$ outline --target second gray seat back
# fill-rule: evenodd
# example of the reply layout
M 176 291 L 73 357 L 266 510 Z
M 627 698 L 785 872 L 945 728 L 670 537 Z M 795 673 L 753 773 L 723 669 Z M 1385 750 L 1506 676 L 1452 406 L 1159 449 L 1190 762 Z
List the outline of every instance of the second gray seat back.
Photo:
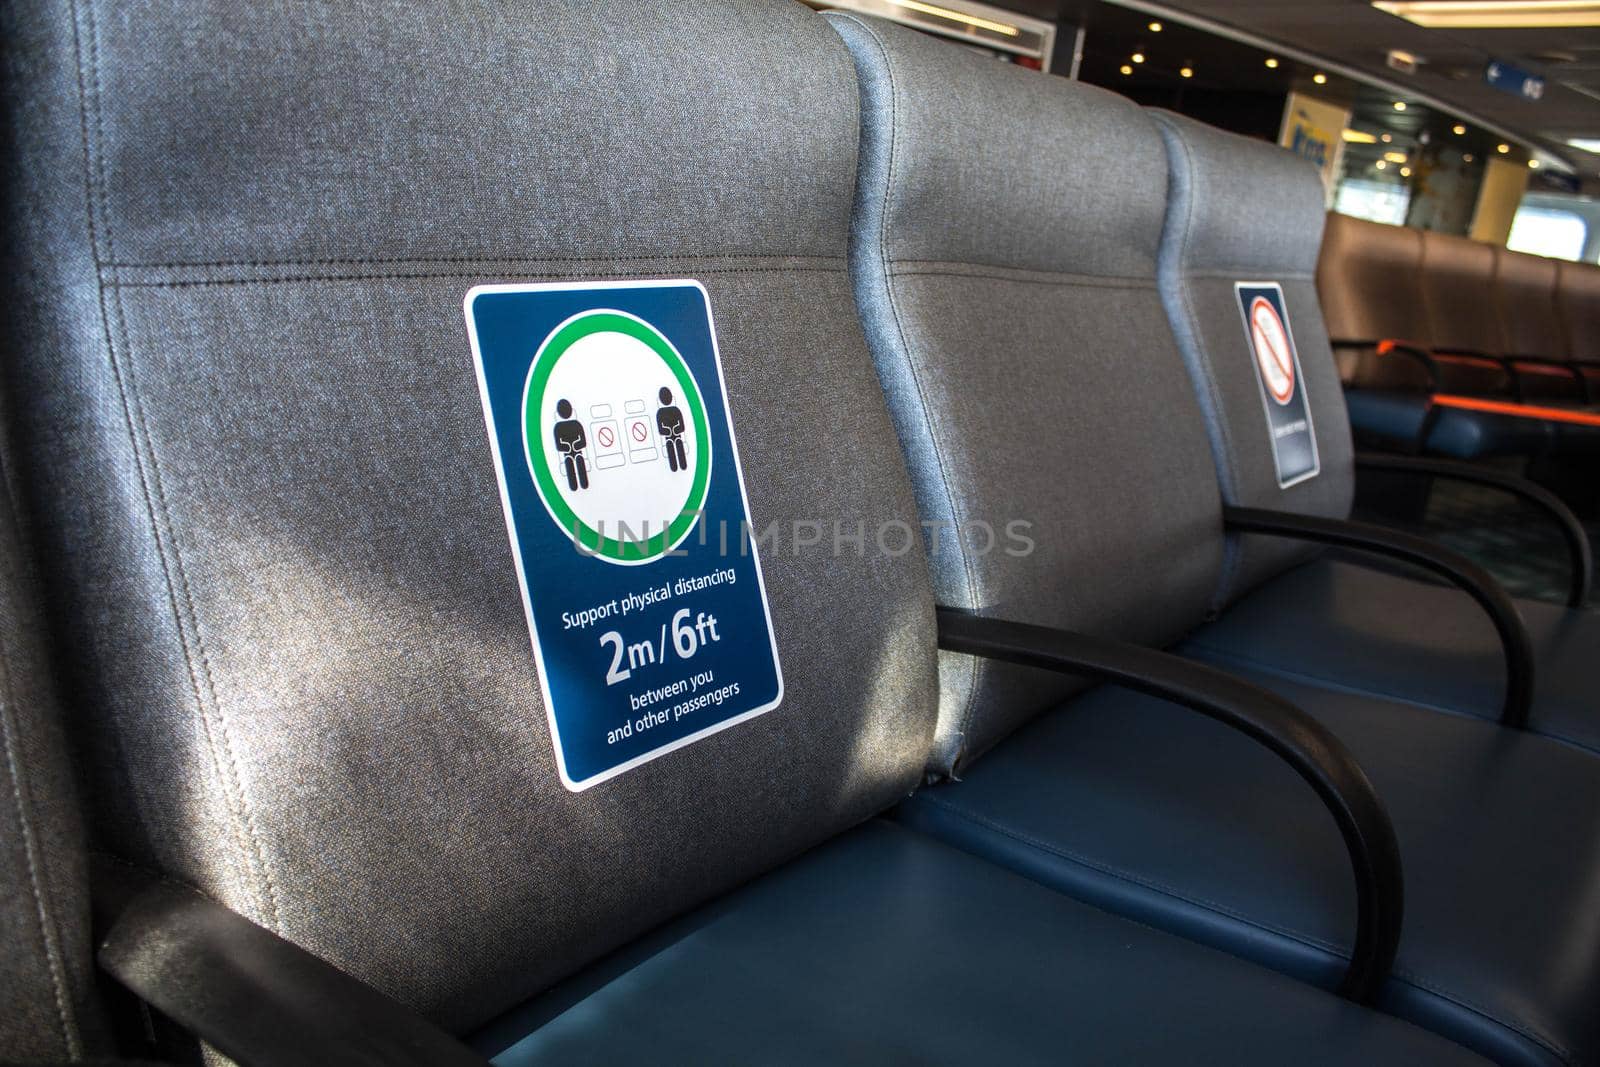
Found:
M 1223 498 L 1229 505 L 1288 510 L 1334 518 L 1348 518 L 1354 487 L 1349 417 L 1319 303 L 1315 279 L 1324 216 L 1322 184 L 1313 166 L 1274 145 L 1230 134 L 1167 112 L 1152 112 L 1166 141 L 1172 191 L 1166 218 L 1160 263 L 1161 294 L 1203 412 Z M 1281 287 L 1287 332 L 1298 359 L 1301 380 L 1295 383 L 1307 406 L 1318 460 L 1314 475 L 1281 480 L 1274 459 L 1273 426 L 1236 286 L 1261 283 Z M 1230 536 L 1227 566 L 1215 600 L 1218 608 L 1268 577 L 1315 554 L 1315 549 L 1283 539 Z
M 1201 418 L 1155 291 L 1156 258 L 1167 191 L 1162 141 L 1148 116 L 1124 97 L 997 62 L 912 31 L 852 15 L 830 15 L 852 49 L 863 84 L 863 143 L 852 261 L 857 297 L 926 522 L 944 524 L 933 558 L 935 593 L 941 604 L 1157 645 L 1175 640 L 1200 621 L 1215 586 L 1222 553 L 1219 499 Z M 1081 685 L 1058 677 L 947 655 L 941 661 L 941 720 L 931 769 L 946 774 Z M 1005 525 L 1027 521 L 1031 552 L 1007 540 Z M 979 523 L 999 534 L 989 552 Z M 977 529 L 957 545 L 948 530 Z

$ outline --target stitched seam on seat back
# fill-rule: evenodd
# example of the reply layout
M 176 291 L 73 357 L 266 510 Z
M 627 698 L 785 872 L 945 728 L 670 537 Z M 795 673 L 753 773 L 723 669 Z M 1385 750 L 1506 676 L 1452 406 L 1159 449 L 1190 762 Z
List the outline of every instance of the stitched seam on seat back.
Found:
M 460 264 L 476 263 L 491 264 L 520 264 L 546 262 L 717 261 L 742 258 L 753 259 L 779 258 L 841 262 L 844 257 L 812 254 L 783 254 L 736 252 L 637 255 L 605 254 L 582 256 L 554 255 L 484 256 L 304 257 L 198 261 L 136 262 L 105 262 L 105 268 L 180 269 L 408 265 L 437 263 Z
M 1163 894 L 1234 920 L 1242 924 L 1328 953 L 1338 960 L 1348 960 L 1345 949 L 1321 938 L 1288 930 L 1252 918 L 1225 906 L 1191 894 L 1182 893 L 1164 884 L 1082 856 L 1008 827 L 987 817 L 924 794 L 922 801 L 1013 840 L 1092 870 Z M 1443 989 L 1408 969 L 1391 967 L 1390 976 L 1447 1000 L 1479 1015 L 1495 1025 L 1503 1026 L 1542 1046 L 1562 1059 L 1570 1059 L 1570 1051 L 1521 1020 L 1506 1019 L 1460 995 Z
M 286 284 L 320 282 L 455 279 L 483 278 L 492 271 L 420 271 L 380 273 L 268 276 L 254 277 L 174 280 L 128 281 L 107 278 L 102 284 L 113 289 L 162 288 L 195 288 L 260 284 Z M 841 264 L 833 267 L 805 267 L 795 266 L 777 267 L 703 268 L 696 271 L 696 275 L 731 274 L 842 273 L 848 268 Z M 582 276 L 593 278 L 638 278 L 638 271 L 582 271 Z M 544 271 L 514 272 L 523 277 L 570 277 L 569 273 Z
M 1198 198 L 1195 187 L 1200 179 L 1188 141 L 1159 115 L 1154 119 L 1168 148 L 1176 141 L 1189 175 L 1189 191 L 1184 204 L 1185 217 L 1176 259 L 1169 267 L 1171 279 L 1187 322 L 1196 325 L 1183 328 L 1195 350 L 1192 358 L 1183 351 L 1177 323 L 1172 324 L 1174 340 L 1186 365 L 1198 365 L 1211 410 L 1204 412 L 1210 444 L 1210 427 L 1215 426 L 1222 443 L 1221 456 L 1213 455 L 1223 487 L 1237 500 L 1242 482 L 1235 459 L 1236 442 L 1228 419 L 1224 417 L 1222 400 L 1215 369 L 1200 350 L 1199 319 L 1188 282 L 1189 272 L 1187 264 L 1194 224 L 1194 206 Z M 1212 602 L 1219 608 L 1234 589 L 1242 567 L 1243 537 L 1229 536 L 1224 532 L 1224 556 Z
M 0 635 L 0 740 L 3 744 L 30 887 L 66 1054 L 74 1060 L 83 1056 L 84 1049 L 68 989 L 61 928 L 46 893 L 40 870 L 45 865 L 35 829 L 29 817 L 32 806 L 32 792 L 27 782 L 24 763 L 16 757 L 21 739 L 16 717 L 15 673 L 9 646 Z M 0 459 L 0 472 L 13 524 L 20 514 L 12 487 L 9 468 Z
M 955 496 L 951 488 L 936 428 L 928 417 L 928 407 L 919 369 L 912 355 L 890 275 L 891 262 L 887 246 L 888 219 L 897 158 L 900 153 L 899 90 L 887 48 L 879 34 L 863 20 L 851 15 L 844 15 L 840 18 L 854 23 L 872 40 L 882 60 L 884 72 L 889 84 L 889 142 L 877 228 L 878 264 L 883 276 L 884 290 L 903 359 L 917 394 L 917 401 L 931 443 L 940 486 L 944 493 L 951 517 L 959 525 Z M 981 672 L 978 657 L 967 657 L 970 673 L 965 705 L 958 717 L 959 726 L 957 734 L 963 750 L 971 734 L 971 725 Z M 969 604 L 975 606 L 978 602 L 971 562 L 964 551 L 959 556 Z M 952 761 L 952 767 L 959 765 L 960 757 L 958 753 Z
M 119 289 L 114 295 L 117 326 L 113 327 L 101 263 L 116 259 L 114 233 L 109 208 L 104 152 L 104 128 L 101 101 L 103 93 L 97 29 L 91 2 L 83 7 L 93 94 L 88 96 L 81 45 L 75 58 L 80 90 L 79 111 L 84 142 L 87 206 L 91 236 L 91 250 L 108 358 L 119 395 L 152 536 L 161 565 L 168 598 L 214 770 L 221 779 L 238 843 L 244 845 L 244 861 L 254 878 L 253 894 L 267 924 L 278 933 L 278 902 L 242 782 L 230 774 L 219 753 L 214 732 L 222 732 L 234 776 L 239 770 L 219 707 L 214 724 L 201 689 L 172 578 L 172 566 L 182 567 L 174 549 L 171 563 L 151 493 L 150 476 L 159 471 L 146 472 L 138 434 L 143 432 L 153 468 L 155 461 L 153 446 L 141 415 L 135 413 L 118 354 L 118 339 L 125 349 L 128 342 Z M 88 109 L 93 101 L 93 152 L 90 146 Z M 74 0 L 71 11 L 76 42 L 78 9 Z M 105 244 L 103 256 L 93 235 L 97 232 Z M 157 484 L 162 518 L 168 513 Z M 98 209 L 100 224 L 97 231 L 93 220 Z M 211 697 L 215 708 L 215 687 L 211 684 Z M 211 670 L 206 662 L 207 685 Z M 201 641 L 196 627 L 195 642 Z

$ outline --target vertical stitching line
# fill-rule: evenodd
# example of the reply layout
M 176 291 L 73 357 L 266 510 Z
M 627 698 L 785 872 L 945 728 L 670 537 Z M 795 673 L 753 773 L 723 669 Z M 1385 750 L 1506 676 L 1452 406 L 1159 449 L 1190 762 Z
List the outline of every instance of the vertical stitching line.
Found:
M 27 788 L 13 738 L 17 733 L 12 671 L 9 646 L 0 638 L 0 738 L 3 742 L 32 893 L 58 1016 L 67 1054 L 75 1059 L 83 1055 L 82 1040 L 72 1017 L 59 930 L 55 929 L 39 872 L 43 862 L 36 834 L 28 815 L 32 791 Z
M 884 288 L 904 358 L 924 416 L 939 478 L 951 516 L 957 527 L 954 533 L 959 554 L 960 534 L 955 499 L 950 487 L 936 427 L 926 417 L 928 406 L 920 374 L 912 354 L 888 269 L 887 231 L 890 200 L 900 139 L 899 106 L 899 90 L 887 49 L 877 32 L 861 20 L 854 19 L 872 40 L 882 59 L 889 86 L 889 147 L 878 226 L 879 264 L 882 271 Z M 968 739 L 978 685 L 980 664 L 977 657 L 968 657 L 970 676 L 968 693 L 960 717 L 960 743 L 964 747 Z M 976 586 L 969 561 L 963 552 L 959 557 L 970 606 L 977 605 Z M 951 765 L 959 762 L 959 754 Z
M 171 607 L 212 763 L 222 781 L 236 836 L 247 844 L 246 862 L 267 886 L 265 901 L 259 884 L 251 890 L 273 928 L 278 926 L 277 899 L 243 794 L 242 784 L 230 776 L 219 755 L 211 717 L 201 690 L 172 579 L 171 565 L 181 565 L 174 550 L 174 564 L 168 563 L 166 542 L 156 512 L 135 423 L 143 430 L 152 466 L 155 462 L 153 444 L 141 418 L 136 420 L 118 354 L 118 338 L 125 349 L 128 341 L 119 288 L 116 297 L 117 331 L 113 329 L 111 311 L 107 303 L 99 241 L 103 238 L 107 258 L 116 258 L 103 153 L 104 131 L 100 102 L 103 90 L 99 60 L 97 30 L 91 5 L 85 5 L 83 16 L 89 43 L 89 62 L 93 74 L 94 148 L 91 152 L 87 108 L 90 101 L 80 45 L 77 60 L 80 101 L 80 123 L 83 140 L 91 248 L 107 352 L 133 450 L 136 470 Z M 77 42 L 77 4 L 73 2 L 74 37 Z M 101 226 L 95 223 L 97 203 Z M 210 688 L 215 704 L 215 685 Z

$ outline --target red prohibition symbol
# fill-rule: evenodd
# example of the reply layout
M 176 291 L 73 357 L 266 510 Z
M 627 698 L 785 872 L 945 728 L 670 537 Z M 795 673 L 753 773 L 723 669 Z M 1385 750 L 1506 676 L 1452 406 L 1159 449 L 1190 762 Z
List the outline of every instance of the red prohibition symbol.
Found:
M 634 422 L 631 427 L 630 432 L 635 441 L 641 443 L 646 442 L 648 435 L 648 431 L 642 422 Z
M 1269 301 L 1262 297 L 1256 297 L 1251 304 L 1249 313 L 1251 337 L 1256 359 L 1268 391 L 1278 405 L 1287 405 L 1293 396 L 1295 388 L 1294 364 L 1286 329 L 1277 311 Z
M 615 442 L 615 438 L 612 430 L 608 427 L 603 427 L 597 431 L 597 436 L 601 445 L 608 448 L 612 446 Z

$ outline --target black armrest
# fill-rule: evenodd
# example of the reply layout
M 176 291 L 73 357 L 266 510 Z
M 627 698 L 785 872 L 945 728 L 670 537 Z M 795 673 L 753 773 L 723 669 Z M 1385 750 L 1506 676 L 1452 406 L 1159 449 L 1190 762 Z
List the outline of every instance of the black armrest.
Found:
M 1590 401 L 1590 386 L 1580 367 L 1573 363 L 1544 357 L 1532 356 L 1512 356 L 1508 361 L 1514 377 L 1518 374 L 1518 368 L 1521 364 L 1549 368 L 1570 376 L 1576 381 L 1580 395 L 1585 403 Z M 1519 399 L 1524 399 L 1526 394 L 1519 380 L 1517 387 Z
M 1389 815 L 1374 788 L 1347 748 L 1328 730 L 1284 698 L 1219 671 L 1164 652 L 1060 630 L 983 617 L 943 607 L 938 608 L 939 648 L 1064 673 L 1089 676 L 1185 706 L 1246 734 L 1288 763 L 1317 793 L 1333 815 L 1349 851 L 1357 887 L 1357 928 L 1352 956 L 1338 992 L 1356 1002 L 1371 1003 L 1389 972 L 1398 944 L 1403 915 L 1403 877 L 1398 845 Z
M 1355 458 L 1356 469 L 1413 474 L 1424 477 L 1450 479 L 1495 488 L 1517 497 L 1543 511 L 1557 524 L 1567 545 L 1571 579 L 1567 603 L 1571 607 L 1584 607 L 1593 581 L 1592 549 L 1586 532 L 1568 506 L 1556 495 L 1527 479 L 1464 463 L 1413 457 L 1358 453 Z
M 173 883 L 156 882 L 127 898 L 98 949 L 98 963 L 133 993 L 243 1067 L 305 1067 L 308 1063 L 336 1067 L 488 1067 L 488 1061 L 398 1002 L 199 893 Z
M 1501 724 L 1518 729 L 1526 729 L 1533 694 L 1534 662 L 1531 639 L 1512 601 L 1491 575 L 1465 557 L 1422 538 L 1376 525 L 1260 509 L 1224 506 L 1224 520 L 1230 530 L 1311 541 L 1395 559 L 1440 575 L 1473 597 L 1488 614 L 1500 638 L 1505 656 L 1507 683 L 1500 718 Z
M 1431 395 L 1439 390 L 1439 370 L 1431 352 L 1414 345 L 1393 341 L 1389 341 L 1376 346 L 1380 356 L 1393 353 L 1405 356 L 1422 367 L 1428 378 L 1428 391 Z
M 1512 400 L 1520 403 L 1523 398 L 1521 381 L 1512 358 L 1477 350 L 1461 349 L 1433 349 L 1434 357 L 1455 357 L 1466 360 L 1474 360 L 1496 366 L 1505 374 L 1507 386 Z

